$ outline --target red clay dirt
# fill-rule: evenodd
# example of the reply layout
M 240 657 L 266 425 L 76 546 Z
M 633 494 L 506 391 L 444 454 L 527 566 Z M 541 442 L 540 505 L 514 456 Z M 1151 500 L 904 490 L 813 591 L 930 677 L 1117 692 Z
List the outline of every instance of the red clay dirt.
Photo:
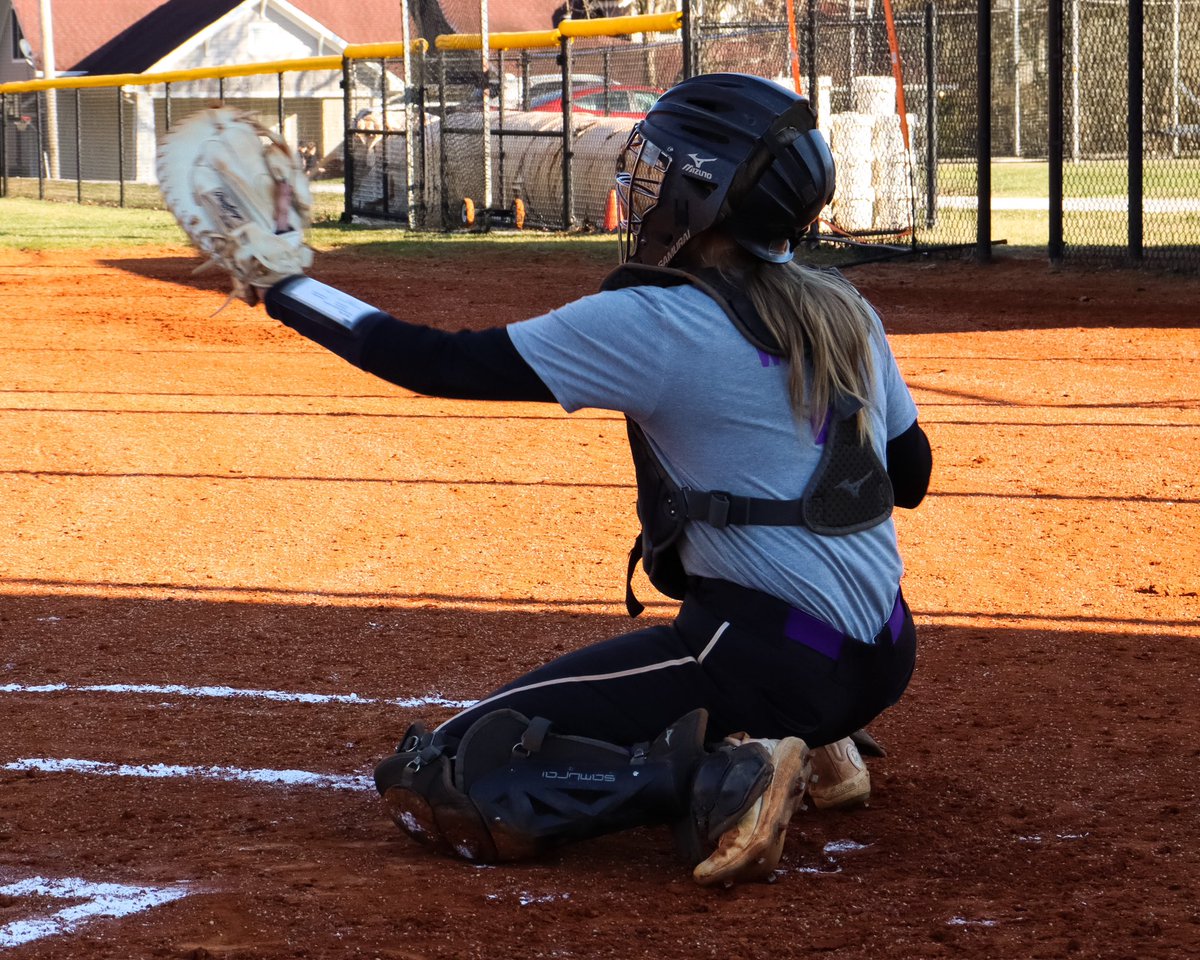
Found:
M 0 547 L 0 951 L 14 958 L 773 958 L 1186 958 L 1200 953 L 1197 685 L 1200 674 L 1200 485 L 1197 472 L 1200 281 L 1130 272 L 1059 272 L 1037 262 L 886 264 L 849 272 L 880 309 L 936 452 L 930 497 L 897 519 L 922 646 L 909 695 L 871 728 L 890 755 L 871 762 L 875 792 L 868 810 L 797 815 L 775 883 L 712 891 L 692 884 L 663 831 L 641 830 L 576 845 L 538 864 L 479 867 L 428 855 L 400 834 L 359 779 L 292 785 L 234 778 L 236 771 L 287 770 L 365 778 L 413 719 L 442 720 L 454 709 L 427 699 L 469 700 L 558 653 L 630 628 L 620 601 L 634 496 L 622 422 L 610 413 L 425 399 L 368 377 L 239 302 L 210 318 L 223 299 L 220 280 L 189 278 L 197 259 L 183 247 L 0 254 L 0 521 L 9 532 Z M 604 264 L 506 247 L 403 258 L 321 253 L 314 274 L 403 317 L 451 328 L 514 321 L 596 288 Z M 121 916 L 86 917 L 88 882 L 182 891 L 178 899 Z M 657 602 L 647 618 L 667 618 L 673 606 Z M 65 759 L 109 765 L 64 769 Z

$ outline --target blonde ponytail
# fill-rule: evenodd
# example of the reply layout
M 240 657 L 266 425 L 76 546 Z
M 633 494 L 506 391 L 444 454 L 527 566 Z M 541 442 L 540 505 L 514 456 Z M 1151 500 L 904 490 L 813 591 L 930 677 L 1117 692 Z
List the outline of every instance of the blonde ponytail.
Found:
M 764 322 L 783 349 L 789 362 L 789 393 L 797 419 L 807 419 L 818 433 L 836 394 L 851 397 L 863 404 L 857 415 L 857 432 L 863 443 L 871 437 L 869 409 L 874 364 L 871 343 L 873 321 L 867 305 L 855 289 L 838 274 L 792 263 L 774 264 L 759 261 L 745 273 L 746 291 Z M 806 348 L 811 364 L 811 383 L 807 382 Z

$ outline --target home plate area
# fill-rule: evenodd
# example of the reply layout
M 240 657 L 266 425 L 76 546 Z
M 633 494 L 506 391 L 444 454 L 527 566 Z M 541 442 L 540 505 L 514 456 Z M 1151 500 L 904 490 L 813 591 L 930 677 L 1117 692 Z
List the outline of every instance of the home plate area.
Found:
M 667 623 L 675 607 L 639 583 L 650 609 L 633 623 L 621 603 L 636 498 L 623 419 L 595 410 L 568 416 L 553 405 L 424 399 L 371 378 L 239 301 L 228 305 L 221 278 L 192 276 L 197 260 L 188 248 L 0 251 L 0 757 L 0 960 L 371 960 L 783 960 L 821 955 L 843 960 L 1094 958 L 1172 960 L 1197 954 L 1195 688 L 1200 671 L 1196 369 L 1198 281 L 1143 272 L 1050 270 L 1039 262 L 916 262 L 856 266 L 852 277 L 881 313 L 934 448 L 935 475 L 925 503 L 895 516 L 919 638 L 917 672 L 902 701 L 869 725 L 889 755 L 869 760 L 873 794 L 866 810 L 798 812 L 773 881 L 706 890 L 693 882 L 664 827 L 631 830 L 566 846 L 536 861 L 482 867 L 427 851 L 396 829 L 371 785 L 371 771 L 417 719 L 433 725 L 536 665 L 642 625 Z M 319 278 L 394 314 L 452 330 L 519 320 L 596 289 L 611 264 L 594 256 L 468 242 L 385 256 L 370 243 L 321 253 Z

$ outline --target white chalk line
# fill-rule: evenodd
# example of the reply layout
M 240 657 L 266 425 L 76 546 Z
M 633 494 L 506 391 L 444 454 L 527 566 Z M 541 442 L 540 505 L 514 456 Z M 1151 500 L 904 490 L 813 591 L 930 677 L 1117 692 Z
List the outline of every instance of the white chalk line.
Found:
M 373 790 L 373 779 L 365 776 L 326 774 L 300 770 L 250 769 L 224 765 L 130 764 L 67 758 L 23 758 L 0 764 L 0 770 L 14 772 L 70 773 L 101 776 L 140 777 L 150 779 L 194 779 L 345 790 Z M 212 686 L 191 686 L 176 684 L 103 684 L 77 685 L 61 683 L 35 685 L 11 683 L 0 685 L 0 693 L 14 694 L 101 693 L 234 699 L 240 698 L 309 704 L 389 705 L 410 708 L 428 706 L 469 707 L 477 701 L 456 701 L 437 696 L 387 699 L 364 697 L 357 694 L 322 694 Z
M 212 685 L 193 686 L 178 684 L 76 684 L 61 683 L 31 684 L 10 683 L 0 685 L 0 694 L 51 694 L 69 692 L 175 696 L 201 698 L 250 699 L 311 704 L 378 705 L 417 708 L 429 706 L 462 709 L 475 705 L 476 700 L 453 700 L 436 695 L 404 698 L 375 698 L 361 696 L 355 693 L 341 694 L 309 693 Z
M 54 899 L 81 900 L 43 917 L 12 921 L 0 927 L 0 948 L 14 947 L 51 936 L 73 932 L 87 922 L 101 917 L 118 918 L 141 912 L 187 896 L 190 891 L 184 886 L 135 886 L 111 883 L 93 883 L 81 878 L 48 879 L 41 877 L 33 877 L 0 885 L 0 895 L 13 897 L 40 896 Z
M 249 769 L 219 765 L 129 764 L 66 758 L 23 758 L 0 765 L 0 770 L 15 772 L 75 773 L 88 775 L 134 777 L 153 779 L 197 779 L 344 790 L 361 790 L 374 789 L 374 778 L 358 775 L 323 774 L 309 771 L 280 769 Z

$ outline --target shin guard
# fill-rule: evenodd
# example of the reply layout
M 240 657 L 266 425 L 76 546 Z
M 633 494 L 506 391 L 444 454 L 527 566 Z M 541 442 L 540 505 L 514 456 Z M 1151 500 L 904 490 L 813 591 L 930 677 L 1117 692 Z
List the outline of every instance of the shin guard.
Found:
M 651 743 L 626 748 L 602 741 L 553 733 L 549 722 L 540 718 L 531 720 L 509 709 L 487 714 L 470 727 L 456 747 L 417 727 L 411 728 L 399 750 L 376 767 L 375 782 L 396 825 L 409 836 L 440 851 L 483 862 L 526 859 L 544 853 L 561 842 L 587 838 L 635 826 L 672 822 L 688 813 L 693 774 L 704 755 L 703 737 L 708 713 L 699 709 L 680 719 Z
M 698 710 L 679 720 L 651 743 L 626 748 L 593 739 L 555 734 L 544 719 L 529 720 L 514 711 L 498 711 L 480 719 L 464 736 L 455 759 L 454 784 L 468 797 L 484 819 L 500 860 L 521 859 L 538 855 L 564 841 L 590 838 L 630 827 L 669 822 L 686 810 L 692 773 L 703 754 L 703 736 L 708 714 Z

